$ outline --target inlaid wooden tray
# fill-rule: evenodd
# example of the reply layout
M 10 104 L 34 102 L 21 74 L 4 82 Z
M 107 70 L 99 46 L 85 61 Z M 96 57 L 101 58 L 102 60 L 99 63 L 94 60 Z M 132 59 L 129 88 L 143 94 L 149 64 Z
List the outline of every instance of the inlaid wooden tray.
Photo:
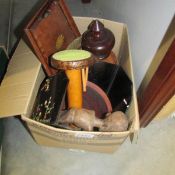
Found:
M 64 1 L 65 0 L 46 0 L 42 7 L 39 9 L 29 22 L 25 29 L 25 32 L 30 43 L 35 53 L 42 64 L 45 70 L 48 75 L 54 75 L 56 72 L 56 70 L 50 67 L 49 64 L 49 59 L 50 55 L 51 55 L 57 51 L 64 50 L 73 40 L 79 36 L 80 36 L 80 34 L 76 25 Z

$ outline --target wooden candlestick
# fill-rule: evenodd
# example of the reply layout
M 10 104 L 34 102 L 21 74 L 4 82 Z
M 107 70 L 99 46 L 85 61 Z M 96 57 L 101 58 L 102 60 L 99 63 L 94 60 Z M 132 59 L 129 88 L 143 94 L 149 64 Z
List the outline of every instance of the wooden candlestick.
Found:
M 71 108 L 82 108 L 83 101 L 82 98 L 82 87 L 85 91 L 86 89 L 85 85 L 86 86 L 88 71 L 88 66 L 93 64 L 95 61 L 94 57 L 92 56 L 90 52 L 82 50 L 66 50 L 55 53 L 52 57 L 51 62 L 51 64 L 52 66 L 57 69 L 61 69 L 65 70 L 67 76 L 69 80 L 67 91 L 68 97 L 68 107 Z M 85 68 L 86 72 L 85 74 L 84 70 Z M 83 84 L 82 82 L 83 79 Z

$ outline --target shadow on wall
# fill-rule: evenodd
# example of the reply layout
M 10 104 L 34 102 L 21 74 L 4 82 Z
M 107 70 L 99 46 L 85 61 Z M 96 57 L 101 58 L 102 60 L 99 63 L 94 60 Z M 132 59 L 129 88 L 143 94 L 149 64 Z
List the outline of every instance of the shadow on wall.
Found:
M 25 37 L 24 34 L 24 29 L 27 23 L 36 10 L 39 9 L 39 8 L 44 1 L 45 0 L 34 0 L 28 1 L 30 2 L 17 0 L 15 1 L 14 1 L 12 5 L 13 5 L 12 16 L 13 16 L 12 23 L 11 35 L 10 46 L 10 57 L 12 56 L 16 48 L 18 43 L 21 38 L 21 37 Z
M 9 0 L 3 1 L 5 0 L 0 0 L 0 8 L 1 6 L 0 15 L 0 24 L 1 28 L 0 33 L 0 45 L 2 45 L 7 46 L 8 34 L 9 18 Z

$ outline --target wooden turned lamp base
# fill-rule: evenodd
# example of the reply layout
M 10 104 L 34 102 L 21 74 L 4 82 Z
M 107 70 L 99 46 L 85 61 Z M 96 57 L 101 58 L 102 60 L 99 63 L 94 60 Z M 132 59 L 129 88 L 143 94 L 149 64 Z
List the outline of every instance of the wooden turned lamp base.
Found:
M 84 88 L 82 87 L 86 86 L 88 71 L 84 71 L 89 69 L 87 67 L 93 64 L 94 64 L 95 60 L 93 56 L 92 56 L 90 52 L 82 50 L 63 50 L 65 51 L 61 51 L 54 54 L 51 59 L 51 66 L 59 70 L 60 69 L 65 70 L 67 76 L 69 80 L 68 87 L 67 86 L 68 102 L 68 107 L 71 108 L 82 108 L 83 103 L 83 99 L 82 92 Z

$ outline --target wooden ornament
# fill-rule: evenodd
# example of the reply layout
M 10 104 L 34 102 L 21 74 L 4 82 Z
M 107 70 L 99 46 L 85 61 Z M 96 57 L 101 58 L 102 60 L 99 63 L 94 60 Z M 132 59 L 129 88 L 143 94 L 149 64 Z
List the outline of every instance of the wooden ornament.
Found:
M 129 122 L 128 118 L 124 113 L 120 111 L 115 111 L 117 112 L 114 112 L 110 114 L 107 115 L 106 119 L 104 119 L 103 124 L 100 128 L 100 131 L 105 132 L 122 132 L 127 130 L 128 128 Z
M 109 29 L 105 28 L 104 24 L 102 23 L 98 20 L 93 20 L 89 25 L 87 31 L 84 32 L 82 36 L 82 40 L 81 45 L 82 45 L 82 49 L 87 50 L 93 53 L 96 57 L 100 59 L 104 59 L 108 57 L 110 54 L 113 47 L 115 43 L 115 39 L 114 35 Z
M 72 124 L 72 123 L 76 125 L 78 127 L 82 128 L 84 130 L 89 131 L 93 131 L 94 126 L 95 127 L 99 127 L 103 125 L 103 120 L 96 118 L 95 113 L 94 111 L 85 109 L 81 108 L 83 109 L 77 109 L 73 108 L 69 110 L 64 116 L 60 117 L 58 122 L 61 123 Z
M 93 56 L 90 52 L 82 50 L 78 50 L 74 49 L 76 50 L 66 50 L 58 52 L 53 55 L 52 54 L 51 63 L 52 67 L 56 68 L 57 69 L 61 69 L 65 70 L 67 76 L 69 80 L 68 89 L 67 87 L 68 101 L 68 107 L 71 108 L 82 108 L 83 103 L 82 90 L 86 91 L 86 87 L 88 72 L 88 66 L 94 64 L 95 60 Z
M 58 123 L 65 124 L 73 124 L 80 128 L 81 128 L 86 131 L 93 131 L 95 127 L 96 128 L 99 128 L 99 131 L 104 132 L 119 132 L 126 131 L 128 128 L 129 122 L 127 117 L 123 112 L 119 111 L 107 115 L 105 119 L 100 119 L 95 116 L 95 112 L 92 110 L 88 110 L 83 108 L 81 109 L 73 108 L 69 110 L 68 110 L 66 114 L 65 114 L 59 118 Z
M 67 89 L 68 105 L 69 108 L 82 108 L 83 103 L 82 92 L 82 86 L 81 71 L 80 69 L 76 69 L 74 70 L 67 70 L 65 71 L 67 76 L 69 80 L 69 81 Z

